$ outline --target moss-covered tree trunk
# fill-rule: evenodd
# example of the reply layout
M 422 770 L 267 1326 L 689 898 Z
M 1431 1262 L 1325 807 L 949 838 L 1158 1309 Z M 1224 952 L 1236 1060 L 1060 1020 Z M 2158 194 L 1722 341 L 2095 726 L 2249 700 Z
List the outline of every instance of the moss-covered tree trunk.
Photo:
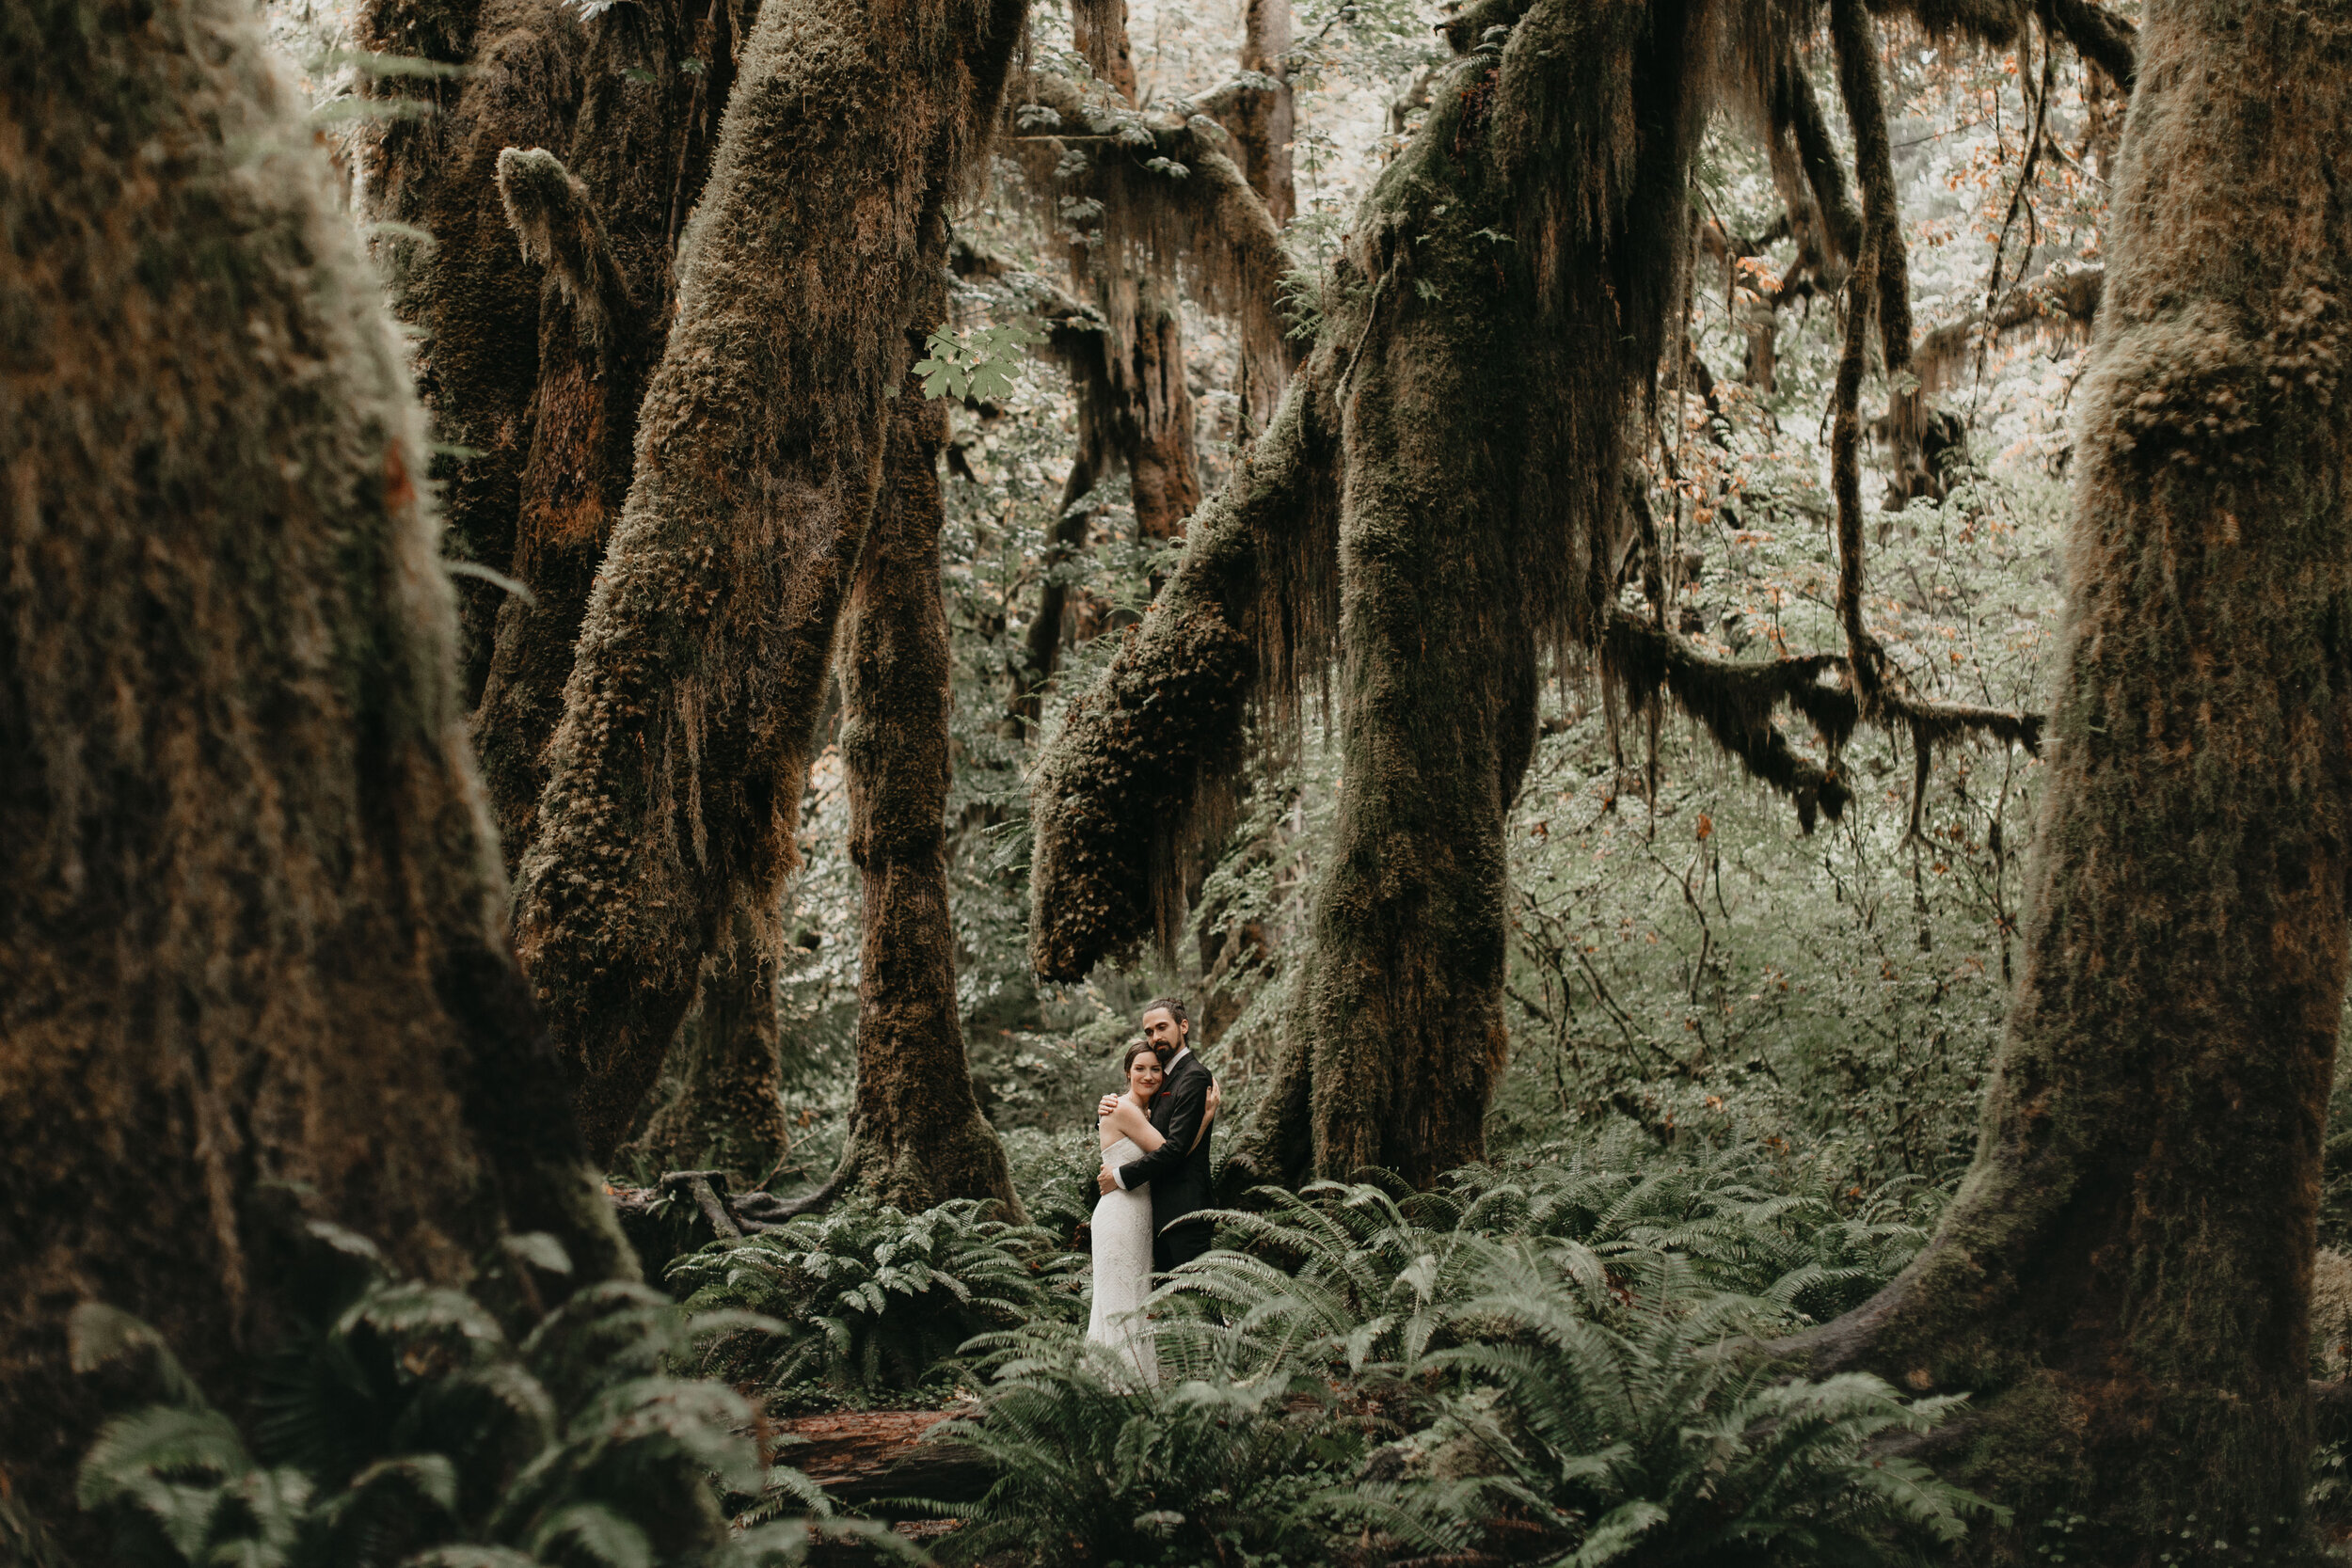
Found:
M 1233 136 L 1239 163 L 1250 184 L 1258 191 L 1275 226 L 1288 225 L 1296 210 L 1292 145 L 1296 134 L 1295 100 L 1284 57 L 1295 42 L 1292 0 L 1247 0 L 1244 18 L 1245 35 L 1239 59 L 1241 71 L 1265 77 L 1273 86 L 1246 87 L 1237 95 L 1223 122 Z
M 554 1232 L 588 1278 L 633 1270 L 593 1180 L 505 937 L 501 877 L 465 747 L 453 603 L 422 494 L 426 441 L 389 324 L 299 104 L 286 99 L 247 8 L 222 0 L 118 8 L 28 0 L 0 9 L 0 464 L 11 497 L 0 519 L 0 1480 L 51 1524 L 71 1524 L 72 1469 L 101 1413 L 66 1367 L 65 1315 L 78 1300 L 103 1299 L 157 1323 L 216 1400 L 242 1407 L 295 1284 L 283 1216 L 300 1210 L 370 1236 L 405 1270 L 459 1280 L 510 1230 Z
M 938 549 L 944 517 L 937 460 L 947 433 L 946 404 L 924 399 L 918 379 L 910 373 L 893 408 L 883 484 L 859 568 L 845 633 L 843 755 L 850 810 L 850 853 L 860 874 L 862 924 L 856 1089 L 850 1143 L 831 1187 L 854 1188 L 912 1213 L 957 1197 L 993 1198 L 1019 1213 L 1005 1156 L 972 1091 L 956 987 L 956 935 L 949 908 L 945 822 L 950 774 L 948 719 L 950 660 Z
M 1369 195 L 1325 296 L 1327 321 L 1314 354 L 1222 503 L 1204 512 L 1175 583 L 1095 692 L 1081 700 L 1039 773 L 1034 954 L 1041 974 L 1071 977 L 1149 932 L 1168 945 L 1179 926 L 1181 841 L 1213 828 L 1229 791 L 1243 694 L 1253 688 L 1280 712 L 1326 633 L 1318 621 L 1337 580 L 1343 782 L 1334 858 L 1322 873 L 1302 992 L 1269 1100 L 1243 1152 L 1261 1176 L 1345 1173 L 1378 1164 L 1421 1181 L 1480 1153 L 1486 1103 L 1503 1055 L 1504 816 L 1533 749 L 1539 659 L 1561 641 L 1598 639 L 1618 505 L 1625 413 L 1655 366 L 1687 239 L 1687 181 L 1716 23 L 1705 2 L 1546 3 L 1467 12 L 1453 27 L 1463 57 L 1438 89 L 1430 120 Z M 1510 29 L 1499 51 L 1482 36 L 1488 25 Z
M 1111 294 L 1127 294 L 1126 331 L 1114 337 L 1110 382 L 1120 405 L 1113 420 L 1116 440 L 1129 470 L 1137 532 L 1145 542 L 1163 543 L 1182 537 L 1185 523 L 1200 501 L 1195 404 L 1189 388 L 1178 295 L 1169 284 L 1145 276 Z
M 469 8 L 377 2 L 360 11 L 361 38 L 388 53 L 431 48 L 464 65 L 452 94 L 448 79 L 385 78 L 376 91 L 433 103 L 433 113 L 386 126 L 361 163 L 367 213 L 401 228 L 378 232 L 377 246 L 392 277 L 395 312 L 417 333 L 418 388 L 431 418 L 436 450 L 432 467 L 446 521 L 445 553 L 505 575 L 514 563 L 522 478 L 532 442 L 531 407 L 539 378 L 540 277 L 518 247 L 501 202 L 496 166 L 502 149 L 564 147 L 580 101 L 583 43 L 578 11 L 563 0 L 485 0 Z M 460 670 L 469 704 L 482 694 L 504 594 L 494 582 L 470 577 L 460 579 Z M 464 53 L 449 53 L 468 12 L 476 19 Z
M 880 479 L 885 397 L 906 367 L 905 329 L 917 290 L 939 262 L 921 244 L 993 122 L 1024 8 L 1019 0 L 770 0 L 744 51 L 703 200 L 683 236 L 676 315 L 640 415 L 636 469 L 583 625 L 518 893 L 517 941 L 569 1071 L 591 1151 L 605 1158 L 631 1126 L 727 920 L 739 903 L 772 901 L 793 859 L 792 837 L 833 637 Z
M 2029 1529 L 2053 1512 L 2090 1515 L 2066 1548 L 2085 1562 L 2152 1565 L 2193 1534 L 2279 1561 L 2279 1521 L 2299 1517 L 2308 1479 L 2308 1306 L 2324 1118 L 2345 978 L 2352 709 L 2352 405 L 2343 381 L 2352 260 L 2352 10 L 2160 0 L 2149 9 L 2108 238 L 2110 265 L 2082 412 L 2065 630 L 2022 978 L 2000 1052 L 1977 1161 L 1934 1241 L 1880 1297 L 1796 1346 L 1818 1366 L 1868 1366 L 1914 1388 L 1979 1391 L 1966 1469 Z
M 637 413 L 651 369 L 660 359 L 674 303 L 675 239 L 707 175 L 718 118 L 734 78 L 732 52 L 741 26 L 739 1 L 652 0 L 609 8 L 588 24 L 579 114 L 558 141 L 508 147 L 496 156 L 497 189 L 521 255 L 539 271 L 537 358 L 507 572 L 530 592 L 501 597 L 473 733 L 511 874 L 529 842 L 589 591 L 631 484 Z
M 781 1166 L 790 1143 L 780 1093 L 781 1055 L 776 990 L 781 910 L 745 909 L 734 912 L 723 944 L 707 963 L 697 1004 L 671 1053 L 662 1076 L 664 1089 L 632 1151 L 659 1170 L 720 1169 L 734 1177 L 739 1192 L 761 1183 Z
M 546 774 L 545 752 L 559 722 L 576 640 L 612 527 L 628 489 L 637 405 L 653 355 L 659 351 L 658 314 L 636 299 L 596 204 L 586 186 L 545 149 L 509 149 L 498 160 L 497 178 L 521 250 L 544 268 L 537 373 L 509 569 L 529 594 L 508 595 L 499 610 L 485 682 L 471 730 L 507 866 L 512 872 L 528 844 Z

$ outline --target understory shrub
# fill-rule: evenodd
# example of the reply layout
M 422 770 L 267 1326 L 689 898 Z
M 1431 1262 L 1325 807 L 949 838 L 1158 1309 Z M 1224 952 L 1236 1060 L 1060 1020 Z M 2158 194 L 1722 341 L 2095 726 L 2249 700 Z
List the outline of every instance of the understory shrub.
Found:
M 1141 1389 L 1072 1323 L 1034 1325 L 983 1340 L 989 1376 L 974 1417 L 952 1430 L 996 1464 L 1000 1479 L 977 1504 L 938 1509 L 970 1521 L 950 1548 L 961 1560 L 1017 1547 L 1027 1561 L 1148 1564 L 1406 1563 L 1422 1560 L 1638 1567 L 1733 1562 L 1765 1568 L 1904 1562 L 1958 1536 L 1987 1505 L 1916 1464 L 1871 1451 L 1874 1438 L 1933 1429 L 1959 1401 L 1908 1400 L 1875 1377 L 1775 1381 L 1753 1345 L 1898 1271 L 1920 1239 L 1899 1191 L 1838 1205 L 1829 1195 L 1772 1193 L 1760 1183 L 1757 1150 L 1734 1150 L 1644 1170 L 1572 1160 L 1523 1171 L 1469 1170 L 1433 1194 L 1339 1182 L 1263 1195 L 1263 1212 L 1219 1215 L 1227 1248 L 1191 1263 L 1152 1297 L 1162 1382 Z
M 1099 1135 L 1090 1129 L 1053 1134 L 1035 1128 L 1016 1128 L 999 1134 L 1009 1160 L 1014 1188 L 1020 1195 L 1032 1223 L 1060 1242 L 1075 1238 L 1081 1226 L 1089 1223 L 1100 1194 L 1094 1178 L 1103 1162 Z
M 1436 1433 L 1470 1435 L 1497 1463 L 1491 1495 L 1517 1502 L 1544 1533 L 1539 1557 L 1589 1568 L 1730 1563 L 1811 1568 L 1816 1564 L 1896 1562 L 1962 1539 L 1972 1517 L 1999 1512 L 1912 1460 L 1870 1450 L 1882 1433 L 1931 1432 L 1965 1396 L 1907 1401 L 1876 1376 L 1849 1372 L 1819 1382 L 1777 1380 L 1762 1358 L 1740 1353 L 1740 1341 L 1774 1313 L 1752 1300 L 1705 1291 L 1685 1260 L 1664 1253 L 1648 1257 L 1622 1287 L 1624 1309 L 1594 1317 L 1581 1292 L 1563 1291 L 1528 1248 L 1501 1253 L 1460 1315 L 1482 1324 L 1483 1336 L 1430 1357 L 1458 1381 Z
M 492 1313 L 465 1291 L 390 1278 L 367 1243 L 336 1232 L 333 1246 L 356 1265 L 351 1284 L 271 1359 L 265 1396 L 247 1433 L 209 1402 L 153 1329 L 125 1313 L 89 1303 L 76 1309 L 69 1325 L 75 1369 L 134 1380 L 147 1402 L 107 1422 L 79 1469 L 78 1500 L 111 1527 L 115 1562 L 141 1568 L 651 1568 L 651 1564 L 763 1565 L 799 1562 L 819 1528 L 876 1539 L 870 1527 L 816 1525 L 830 1508 L 822 1493 L 797 1471 L 765 1463 L 750 1402 L 723 1385 L 676 1376 L 670 1370 L 707 1335 L 758 1327 L 742 1313 L 692 1320 L 655 1291 L 616 1282 L 584 1287 L 514 1343 Z M 564 1263 L 551 1238 L 525 1238 L 542 1268 Z
M 1372 1481 L 1361 1473 L 1371 1446 L 1364 1429 L 1338 1410 L 1332 1386 L 1297 1364 L 1260 1369 L 1244 1337 L 1195 1323 L 1160 1385 L 1138 1390 L 1127 1365 L 1069 1324 L 1038 1324 L 988 1338 L 990 1380 L 977 1419 L 950 1422 L 944 1433 L 988 1458 L 998 1479 L 977 1504 L 934 1504 L 937 1513 L 967 1521 L 941 1548 L 952 1562 L 973 1562 L 1000 1552 L 1038 1568 L 1119 1563 L 1130 1568 L 1175 1568 L 1231 1563 L 1279 1568 L 1362 1561 L 1365 1547 L 1404 1543 L 1419 1554 L 1457 1547 L 1470 1534 L 1432 1487 Z
M 737 1242 L 715 1243 L 673 1263 L 667 1281 L 690 1310 L 747 1309 L 772 1325 L 761 1333 L 730 1335 L 712 1343 L 704 1370 L 734 1383 L 757 1383 L 771 1411 L 949 1393 L 966 1370 L 958 1349 L 975 1337 L 1037 1319 L 1078 1318 L 1084 1310 L 1077 1276 L 1084 1260 L 1060 1250 L 1043 1228 L 989 1218 L 987 1204 L 955 1200 L 912 1217 L 891 1207 L 850 1204 L 825 1216 L 796 1219 Z

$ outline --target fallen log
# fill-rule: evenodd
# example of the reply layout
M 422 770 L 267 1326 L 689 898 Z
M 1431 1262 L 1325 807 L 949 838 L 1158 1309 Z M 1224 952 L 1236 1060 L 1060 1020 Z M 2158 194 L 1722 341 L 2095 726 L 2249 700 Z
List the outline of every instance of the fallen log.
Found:
M 994 1477 L 987 1462 L 973 1449 L 954 1442 L 927 1438 L 932 1428 L 950 1418 L 970 1413 L 968 1406 L 960 1409 L 848 1412 L 801 1418 L 783 1423 L 779 1432 L 788 1440 L 775 1452 L 777 1461 L 802 1470 L 842 1504 L 877 1517 L 897 1517 L 890 1500 L 913 1497 L 949 1502 L 975 1500 L 984 1493 Z

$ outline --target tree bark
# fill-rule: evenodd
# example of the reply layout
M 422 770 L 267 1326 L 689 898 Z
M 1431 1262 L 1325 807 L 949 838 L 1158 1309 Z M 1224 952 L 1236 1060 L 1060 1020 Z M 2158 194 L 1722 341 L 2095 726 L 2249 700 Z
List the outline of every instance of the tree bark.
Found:
M 498 182 L 524 255 L 544 267 L 537 369 L 510 571 L 530 593 L 508 595 L 500 609 L 485 685 L 470 726 L 508 870 L 514 872 L 528 843 L 546 776 L 545 752 L 561 719 L 575 641 L 613 522 L 629 488 L 637 406 L 658 342 L 657 316 L 637 302 L 601 215 L 585 185 L 546 150 L 509 149 L 498 159 Z
M 1343 781 L 1336 850 L 1318 889 L 1306 985 L 1267 1104 L 1242 1152 L 1262 1178 L 1339 1175 L 1379 1164 L 1419 1182 L 1480 1153 L 1486 1101 L 1502 1055 L 1503 818 L 1533 748 L 1538 657 L 1563 641 L 1597 640 L 1617 530 L 1624 415 L 1655 366 L 1688 243 L 1685 188 L 1716 23 L 1711 5 L 1533 6 L 1500 50 L 1454 71 L 1422 132 L 1367 199 L 1326 297 L 1331 307 L 1317 349 L 1249 463 L 1197 524 L 1183 570 L 1098 689 L 1082 700 L 1038 771 L 1032 956 L 1048 977 L 1073 976 L 1152 932 L 1166 947 L 1181 930 L 1182 847 L 1213 828 L 1249 692 L 1281 698 L 1320 640 L 1321 586 L 1338 580 Z M 1457 49 L 1483 42 L 1472 24 L 1514 21 L 1506 6 L 1462 22 Z M 1328 430 L 1337 461 L 1310 461 Z
M 1122 355 L 1115 361 L 1110 382 L 1120 397 L 1114 436 L 1128 467 L 1138 534 L 1145 542 L 1165 543 L 1181 537 L 1186 521 L 1200 504 L 1195 405 L 1188 387 L 1179 302 L 1173 290 L 1152 278 L 1134 279 Z
M 863 933 L 853 1132 L 835 1180 L 911 1213 L 960 1197 L 996 1199 L 1011 1216 L 1022 1212 L 1002 1148 L 973 1096 L 955 982 L 956 937 L 948 903 L 945 818 L 950 774 L 948 723 L 950 659 L 938 556 L 944 512 L 936 463 L 947 433 L 945 404 L 923 397 L 919 378 L 909 373 L 893 408 L 883 487 L 858 572 L 845 641 L 843 755 L 850 807 L 850 853 L 861 876 Z
M 968 1412 L 920 1410 L 855 1412 L 803 1418 L 784 1423 L 781 1431 L 793 1441 L 778 1449 L 778 1461 L 794 1465 L 820 1484 L 836 1499 L 865 1509 L 882 1507 L 910 1497 L 945 1501 L 974 1500 L 985 1493 L 996 1474 L 989 1463 L 965 1446 L 925 1438 L 940 1422 Z
M 717 116 L 733 83 L 740 0 L 644 0 L 610 8 L 589 25 L 579 115 L 552 142 L 508 147 L 497 155 L 498 188 L 525 261 L 544 270 L 538 296 L 539 344 L 509 572 L 530 594 L 502 597 L 472 732 L 511 876 L 530 840 L 579 632 L 594 579 L 630 487 L 638 410 L 671 319 L 677 227 L 702 192 Z M 569 168 L 548 149 L 566 146 Z
M 501 204 L 495 166 L 502 149 L 564 146 L 580 100 L 583 42 L 577 12 L 562 0 L 483 0 L 455 100 L 412 131 L 387 132 L 376 155 L 362 161 L 369 215 L 423 230 L 430 239 L 382 238 L 377 246 L 391 261 L 393 310 L 418 333 L 418 391 L 434 423 L 433 478 L 440 490 L 447 554 L 506 575 L 513 566 L 522 475 L 532 437 L 530 409 L 538 378 L 541 278 L 517 246 Z M 504 591 L 490 581 L 469 577 L 459 581 L 461 688 L 470 705 L 482 695 Z M 376 7 L 363 17 L 363 35 L 397 44 L 409 29 L 387 20 L 388 10 L 407 22 L 407 8 Z
M 1973 1168 L 1935 1240 L 1879 1298 L 1789 1347 L 1819 1368 L 1870 1367 L 1915 1387 L 1979 1390 L 1967 1465 L 2028 1528 L 2058 1507 L 2090 1515 L 2084 1560 L 2140 1568 L 2174 1546 L 2188 1514 L 2201 1539 L 2278 1543 L 2279 1520 L 2301 1517 L 2310 1432 L 2308 1309 L 2324 1118 L 2345 975 L 2351 653 L 2343 631 L 2352 611 L 2352 411 L 2341 387 L 2352 225 L 2340 198 L 2352 135 L 2352 17 L 2260 4 L 2194 7 L 2169 1 L 2151 7 L 2109 239 L 2109 268 L 2084 407 L 2052 777 L 2046 783 L 2022 972 Z
M 755 1190 L 783 1164 L 790 1143 L 782 1102 L 780 1028 L 775 994 L 778 953 L 783 940 L 780 906 L 773 910 L 740 908 L 732 915 L 724 946 L 707 960 L 696 1006 L 671 1053 L 662 1080 L 664 1087 L 644 1133 L 634 1141 L 633 1151 L 658 1173 L 711 1167 L 728 1173 L 738 1190 Z
M 1264 76 L 1278 84 L 1272 87 L 1249 87 L 1240 93 L 1224 121 L 1234 137 L 1243 172 L 1264 201 L 1270 219 L 1279 229 L 1295 216 L 1296 204 L 1291 145 L 1295 135 L 1295 101 L 1283 57 L 1293 46 L 1293 9 L 1290 0 L 1247 0 L 1241 70 Z
M 834 0 L 771 0 L 747 45 L 704 198 L 683 238 L 677 314 L 640 415 L 637 469 L 583 625 L 518 893 L 518 942 L 568 1069 L 592 1154 L 605 1159 L 637 1116 L 726 918 L 739 903 L 772 901 L 794 859 L 792 837 L 834 630 L 880 479 L 885 395 L 904 371 L 911 302 L 938 261 L 922 241 L 992 125 L 1023 10 L 1021 0 L 911 0 L 878 8 Z
M 0 516 L 0 1479 L 72 1544 L 72 1472 L 102 1413 L 66 1367 L 65 1317 L 76 1301 L 100 1298 L 154 1323 L 215 1400 L 244 1415 L 295 1291 L 304 1219 L 328 1220 L 374 1240 L 405 1272 L 459 1281 L 510 1231 L 556 1234 L 586 1279 L 635 1273 L 591 1175 L 504 936 L 501 877 L 465 747 L 453 606 L 421 487 L 426 439 L 378 293 L 299 104 L 287 99 L 247 8 L 220 0 L 119 8 L 35 0 L 0 9 L 0 142 L 16 150 L 1 186 L 0 462 L 12 499 Z

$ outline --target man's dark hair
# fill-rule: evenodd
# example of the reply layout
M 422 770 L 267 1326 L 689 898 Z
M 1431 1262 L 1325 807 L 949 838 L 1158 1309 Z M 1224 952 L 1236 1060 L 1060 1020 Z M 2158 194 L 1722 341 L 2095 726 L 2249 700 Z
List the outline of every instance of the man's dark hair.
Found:
M 1179 1027 L 1181 1032 L 1188 1035 L 1189 1020 L 1185 1005 L 1181 999 L 1171 996 L 1163 996 L 1152 1000 L 1139 1011 L 1138 1018 L 1148 1015 L 1150 1011 L 1165 1009 L 1169 1012 L 1172 1020 Z

